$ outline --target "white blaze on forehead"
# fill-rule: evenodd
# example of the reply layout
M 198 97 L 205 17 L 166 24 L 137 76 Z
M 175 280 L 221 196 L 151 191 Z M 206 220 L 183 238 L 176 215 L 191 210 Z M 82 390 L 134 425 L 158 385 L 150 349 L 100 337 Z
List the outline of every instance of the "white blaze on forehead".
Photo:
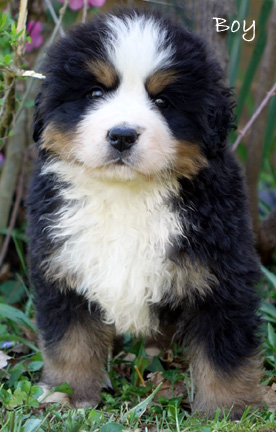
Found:
M 173 48 L 169 45 L 165 46 L 164 44 L 167 38 L 167 33 L 166 29 L 162 28 L 160 23 L 151 18 L 143 16 L 133 15 L 133 16 L 121 18 L 116 17 L 112 17 L 108 23 L 110 34 L 108 34 L 108 42 L 107 50 L 111 61 L 123 78 L 130 78 L 134 74 L 139 75 L 140 78 L 145 79 L 157 68 L 169 66 L 171 62 L 171 58 L 173 54 Z

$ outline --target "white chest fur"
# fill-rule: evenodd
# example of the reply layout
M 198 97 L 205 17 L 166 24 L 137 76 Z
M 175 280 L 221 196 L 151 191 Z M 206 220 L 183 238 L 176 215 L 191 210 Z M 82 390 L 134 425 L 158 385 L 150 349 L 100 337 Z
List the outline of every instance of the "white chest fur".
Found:
M 94 179 L 89 182 L 79 172 L 76 176 L 72 175 L 72 187 L 60 191 L 65 205 L 59 212 L 55 222 L 49 225 L 50 235 L 63 245 L 52 255 L 47 263 L 48 270 L 54 279 L 65 279 L 69 286 L 85 296 L 88 301 L 99 303 L 104 313 L 106 323 L 114 323 L 118 332 L 132 331 L 136 333 L 145 333 L 159 325 L 153 321 L 149 313 L 149 306 L 159 301 L 171 286 L 173 277 L 172 264 L 165 256 L 173 239 L 182 234 L 177 214 L 173 213 L 168 204 L 168 200 L 171 194 L 176 192 L 176 185 L 170 184 L 166 186 L 162 183 L 153 183 L 137 184 L 106 182 Z

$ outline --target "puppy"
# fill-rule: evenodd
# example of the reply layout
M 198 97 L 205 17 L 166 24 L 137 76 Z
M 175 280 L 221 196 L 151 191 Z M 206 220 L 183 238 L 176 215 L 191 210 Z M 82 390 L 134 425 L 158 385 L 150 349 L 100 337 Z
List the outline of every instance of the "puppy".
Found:
M 42 381 L 45 391 L 65 381 L 74 389 L 69 403 L 79 408 L 99 403 L 106 358 L 115 336 L 128 332 L 138 335 L 168 338 L 187 348 L 196 389 L 192 410 L 212 414 L 218 407 L 233 408 L 233 413 L 238 416 L 246 405 L 258 405 L 261 399 L 260 392 L 261 361 L 259 353 L 259 319 L 256 313 L 258 298 L 252 289 L 259 276 L 259 265 L 254 249 L 243 182 L 240 169 L 225 140 L 233 121 L 231 93 L 223 84 L 221 70 L 200 38 L 159 15 L 131 10 L 121 10 L 114 13 L 99 15 L 89 23 L 79 25 L 49 50 L 43 68 L 46 77 L 36 101 L 34 121 L 34 138 L 39 150 L 28 199 L 29 256 L 32 282 L 34 286 L 37 323 L 44 360 Z

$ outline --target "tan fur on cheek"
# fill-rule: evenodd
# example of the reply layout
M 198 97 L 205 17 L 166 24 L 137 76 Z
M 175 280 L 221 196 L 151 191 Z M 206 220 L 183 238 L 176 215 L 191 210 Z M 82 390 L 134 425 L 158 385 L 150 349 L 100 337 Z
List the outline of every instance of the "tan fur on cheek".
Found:
M 208 166 L 208 162 L 206 158 L 201 154 L 200 148 L 198 144 L 194 144 L 184 141 L 176 141 L 176 149 L 177 149 L 175 162 L 173 168 L 177 175 L 178 176 L 183 176 L 188 178 L 192 178 L 194 176 L 203 168 Z
M 75 153 L 77 142 L 75 134 L 73 131 L 67 132 L 61 131 L 57 129 L 54 125 L 50 123 L 45 129 L 42 134 L 41 144 L 40 148 L 45 149 L 49 151 L 57 154 L 63 159 L 67 161 L 75 161 L 74 153 Z

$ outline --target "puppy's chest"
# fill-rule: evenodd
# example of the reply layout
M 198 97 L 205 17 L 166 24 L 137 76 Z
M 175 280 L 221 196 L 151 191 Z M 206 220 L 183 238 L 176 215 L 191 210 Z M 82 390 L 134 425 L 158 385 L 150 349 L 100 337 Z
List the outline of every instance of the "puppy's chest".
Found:
M 150 314 L 150 305 L 159 302 L 172 285 L 175 275 L 174 266 L 167 256 L 169 250 L 176 238 L 182 234 L 178 214 L 173 212 L 168 203 L 167 192 L 158 189 L 149 193 L 136 193 L 125 190 L 101 191 L 81 199 L 72 200 L 73 196 L 72 191 L 64 191 L 65 204 L 57 217 L 57 221 L 51 228 L 51 235 L 61 245 L 53 255 L 50 267 L 53 278 L 66 280 L 67 284 L 85 296 L 88 301 L 96 301 L 102 308 L 106 322 L 114 324 L 119 332 L 132 331 L 142 333 L 153 327 L 157 327 L 158 323 Z

